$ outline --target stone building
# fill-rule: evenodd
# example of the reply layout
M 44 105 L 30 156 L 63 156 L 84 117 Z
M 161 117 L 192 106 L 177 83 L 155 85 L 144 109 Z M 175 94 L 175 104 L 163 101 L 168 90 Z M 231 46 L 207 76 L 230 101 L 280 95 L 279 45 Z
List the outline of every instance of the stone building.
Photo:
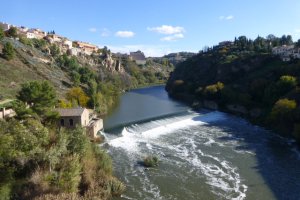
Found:
M 130 59 L 135 61 L 137 65 L 145 65 L 146 63 L 146 58 L 143 52 L 139 51 L 135 52 L 130 52 L 130 56 L 129 57 Z
M 60 116 L 59 122 L 59 126 L 62 127 L 69 129 L 74 128 L 77 126 L 80 126 L 87 129 L 87 133 L 92 139 L 94 139 L 100 136 L 98 136 L 98 132 L 103 129 L 103 120 L 97 117 L 87 109 L 85 108 L 68 108 L 64 109 L 57 109 L 58 112 Z

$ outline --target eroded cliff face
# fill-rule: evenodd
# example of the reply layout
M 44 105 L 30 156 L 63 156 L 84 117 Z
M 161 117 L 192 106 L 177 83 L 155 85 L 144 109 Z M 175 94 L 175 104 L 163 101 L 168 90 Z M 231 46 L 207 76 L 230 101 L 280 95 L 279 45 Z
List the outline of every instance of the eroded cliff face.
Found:
M 103 61 L 101 62 L 102 66 L 109 70 L 111 72 L 115 72 L 124 73 L 125 71 L 123 66 L 122 65 L 122 61 L 120 59 L 116 59 L 112 57 L 112 54 L 106 54 L 104 57 Z

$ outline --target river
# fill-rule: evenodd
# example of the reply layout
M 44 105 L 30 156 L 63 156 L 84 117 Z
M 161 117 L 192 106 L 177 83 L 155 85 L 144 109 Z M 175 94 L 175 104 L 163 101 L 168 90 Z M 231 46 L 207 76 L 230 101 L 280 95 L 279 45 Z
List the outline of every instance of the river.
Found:
M 104 120 L 106 142 L 105 146 L 112 157 L 116 176 L 126 184 L 128 190 L 118 199 L 151 200 L 175 200 L 246 199 L 257 199 L 261 200 L 276 199 L 300 200 L 300 155 L 298 147 L 293 140 L 282 138 L 262 128 L 252 125 L 245 120 L 222 112 L 204 110 L 196 112 L 183 104 L 170 99 L 162 86 L 133 90 L 124 94 L 120 99 L 120 103 L 113 113 Z M 159 159 L 159 167 L 147 169 L 138 163 L 147 155 L 156 155 Z

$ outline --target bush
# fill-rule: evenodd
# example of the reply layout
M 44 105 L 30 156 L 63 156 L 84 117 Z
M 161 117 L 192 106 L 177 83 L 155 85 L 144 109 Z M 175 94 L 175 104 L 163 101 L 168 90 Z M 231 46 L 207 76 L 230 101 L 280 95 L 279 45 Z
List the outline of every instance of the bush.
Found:
M 3 56 L 6 60 L 10 60 L 13 59 L 14 55 L 15 55 L 14 48 L 10 42 L 7 42 L 4 46 L 3 50 L 2 51 Z
M 112 161 L 110 157 L 106 152 L 99 148 L 101 147 L 94 145 L 93 144 L 96 160 L 97 158 L 98 163 L 98 167 L 102 170 L 107 174 L 112 174 Z
M 271 118 L 274 120 L 283 120 L 285 121 L 294 119 L 293 118 L 293 110 L 294 112 L 297 106 L 297 105 L 295 100 L 291 100 L 284 98 L 286 99 L 281 99 L 276 102 L 272 109 L 271 114 Z
M 145 159 L 144 157 L 143 164 L 145 167 L 154 167 L 158 166 L 158 158 L 155 156 L 147 156 Z
M 60 48 L 56 45 L 54 44 L 50 46 L 50 54 L 54 57 L 58 56 L 60 53 Z
M 106 186 L 109 191 L 110 191 L 113 196 L 119 196 L 125 191 L 126 187 L 123 183 L 114 177 L 113 177 L 107 182 L 107 186 Z
M 19 40 L 20 42 L 26 45 L 32 45 L 31 39 L 29 39 L 25 37 L 20 37 Z
M 296 77 L 291 76 L 287 75 L 283 76 L 281 76 L 279 81 L 277 83 L 277 87 L 280 95 L 284 95 L 285 94 L 291 90 L 296 87 L 297 83 L 297 81 Z
M 17 28 L 16 27 L 12 27 L 6 32 L 8 37 L 13 37 L 14 38 L 18 37 L 17 30 Z
M 210 99 L 219 99 L 221 95 L 221 91 L 223 90 L 224 86 L 225 85 L 221 82 L 217 82 L 216 84 L 206 86 L 204 90 L 204 93 L 205 97 L 209 98 Z
M 0 29 L 0 39 L 1 41 L 4 37 L 4 32 L 1 26 Z

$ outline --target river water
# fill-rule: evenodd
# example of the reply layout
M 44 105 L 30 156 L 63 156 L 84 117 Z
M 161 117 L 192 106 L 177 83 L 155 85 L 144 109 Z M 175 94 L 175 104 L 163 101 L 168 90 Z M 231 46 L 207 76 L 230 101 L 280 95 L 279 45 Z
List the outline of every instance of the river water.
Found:
M 257 199 L 261 200 L 276 199 L 300 200 L 300 155 L 298 147 L 293 140 L 282 138 L 262 128 L 252 125 L 245 120 L 221 112 L 204 110 L 196 112 L 183 104 L 170 99 L 162 86 L 133 90 L 124 94 L 121 98 L 120 103 L 111 115 L 104 120 L 106 142 L 105 146 L 112 157 L 116 176 L 127 185 L 127 191 L 118 199 L 152 200 L 175 200 L 244 199 Z M 147 155 L 156 155 L 159 159 L 159 166 L 152 169 L 146 169 L 138 163 Z

